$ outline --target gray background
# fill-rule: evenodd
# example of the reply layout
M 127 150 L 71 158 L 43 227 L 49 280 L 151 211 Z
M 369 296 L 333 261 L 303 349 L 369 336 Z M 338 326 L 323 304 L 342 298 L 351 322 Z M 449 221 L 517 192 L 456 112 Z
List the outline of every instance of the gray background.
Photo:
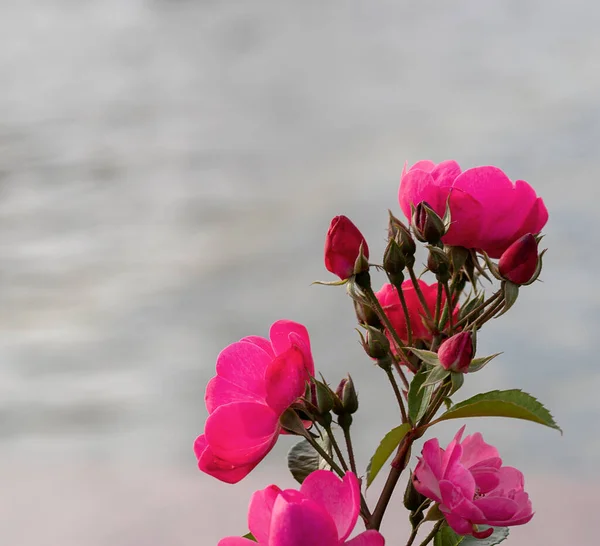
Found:
M 551 214 L 544 242 L 549 249 L 541 282 L 524 290 L 515 310 L 482 332 L 479 353 L 505 352 L 484 371 L 467 379 L 464 396 L 486 389 L 520 387 L 544 400 L 565 430 L 565 435 L 524 422 L 470 421 L 468 427 L 499 447 L 506 463 L 523 469 L 537 514 L 530 525 L 514 529 L 512 544 L 582 544 L 591 539 L 597 510 L 600 373 L 596 357 L 599 299 L 595 279 L 599 268 L 596 203 L 600 133 L 600 9 L 595 2 L 547 0 L 337 2 L 144 0 L 5 0 L 0 3 L 0 479 L 0 545 L 107 546 L 215 544 L 221 536 L 243 533 L 249 494 L 271 482 L 293 487 L 282 459 L 293 440 L 285 437 L 255 473 L 233 488 L 198 473 L 191 447 L 206 418 L 202 395 L 220 349 L 247 334 L 266 335 L 271 322 L 284 317 L 305 323 L 311 333 L 317 368 L 334 384 L 349 370 L 358 384 L 363 407 L 355 425 L 362 468 L 379 440 L 398 420 L 385 379 L 363 355 L 355 339 L 353 314 L 343 288 L 309 286 L 314 279 L 332 280 L 322 265 L 323 239 L 332 215 L 348 214 L 367 236 L 374 260 L 384 251 L 387 207 L 400 214 L 396 194 L 404 161 L 456 159 L 463 165 L 498 164 L 512 179 L 527 179 L 544 199 Z M 385 526 L 390 545 L 407 535 L 398 495 L 388 518 L 402 527 Z M 459 422 L 438 429 L 444 442 L 456 432 Z

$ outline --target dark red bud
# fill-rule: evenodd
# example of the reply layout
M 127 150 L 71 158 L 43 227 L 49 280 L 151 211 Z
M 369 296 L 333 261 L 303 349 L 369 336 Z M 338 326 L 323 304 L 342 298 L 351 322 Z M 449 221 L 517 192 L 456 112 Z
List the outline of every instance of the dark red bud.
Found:
M 432 245 L 439 243 L 446 230 L 444 222 L 435 211 L 431 208 L 427 202 L 423 201 L 417 205 L 413 213 L 412 222 L 416 237 L 423 242 L 426 242 Z
M 438 358 L 443 368 L 450 371 L 466 373 L 473 357 L 474 351 L 472 335 L 471 331 L 464 331 L 449 338 L 442 342 L 438 350 Z
M 326 238 L 324 252 L 325 265 L 327 270 L 337 275 L 343 280 L 347 279 L 355 273 L 355 265 L 361 253 L 361 244 L 363 259 L 368 259 L 369 253 L 368 245 L 362 234 L 347 216 L 337 216 L 332 219 Z
M 502 255 L 498 263 L 498 268 L 501 276 L 505 279 L 519 285 L 529 282 L 532 278 L 536 271 L 538 263 L 538 244 L 534 236 L 530 233 L 525 235 L 513 243 Z

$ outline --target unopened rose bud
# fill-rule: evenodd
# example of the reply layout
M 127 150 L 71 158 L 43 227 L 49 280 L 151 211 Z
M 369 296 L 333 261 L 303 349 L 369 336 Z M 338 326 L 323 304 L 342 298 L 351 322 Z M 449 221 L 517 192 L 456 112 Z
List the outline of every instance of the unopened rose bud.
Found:
M 463 331 L 443 341 L 438 350 L 438 358 L 441 364 L 444 369 L 456 372 L 466 373 L 473 358 L 474 350 L 473 340 L 471 331 Z
M 388 240 L 394 239 L 401 249 L 407 266 L 411 267 L 414 263 L 414 257 L 416 250 L 416 245 L 408 227 L 398 219 L 389 210 Z
M 334 412 L 339 415 L 343 413 L 346 414 L 354 414 L 358 409 L 358 399 L 352 378 L 348 374 L 347 378 L 343 378 L 336 390 L 336 394 L 341 403 L 342 410 L 338 412 L 334 406 Z
M 391 283 L 395 286 L 401 286 L 404 280 L 404 276 L 403 271 L 406 266 L 406 261 L 401 248 L 394 239 L 390 239 L 384 253 L 383 262 L 383 267 L 386 272 L 387 273 Z
M 328 385 L 320 381 L 315 381 L 316 389 L 316 406 L 320 414 L 323 415 L 330 412 L 334 406 L 334 394 L 331 390 Z
M 379 360 L 383 359 L 389 356 L 390 348 L 390 343 L 384 332 L 372 327 L 366 327 L 367 330 L 366 337 L 361 336 L 363 347 L 368 356 L 374 359 Z
M 414 512 L 421 507 L 423 503 L 426 499 L 426 497 L 417 491 L 414 486 L 413 479 L 412 471 L 406 487 L 403 500 L 404 505 L 407 510 Z
M 415 235 L 420 241 L 428 243 L 432 245 L 437 245 L 440 241 L 442 237 L 446 232 L 446 228 L 442 219 L 429 205 L 427 202 L 423 201 L 417 205 L 413 212 L 412 223 Z
M 451 277 L 450 270 L 450 257 L 442 250 L 440 248 L 431 246 L 429 248 L 429 252 L 427 264 L 428 269 L 436 275 L 437 280 L 443 283 L 448 281 Z
M 379 318 L 373 309 L 367 304 L 352 300 L 354 304 L 355 311 L 357 319 L 360 324 L 368 325 L 380 329 L 381 327 L 381 322 Z
M 359 272 L 354 269 L 357 262 L 364 265 L 365 263 L 368 270 L 368 263 L 369 251 L 367 243 L 362 234 L 354 224 L 345 216 L 336 216 L 331 222 L 326 238 L 324 252 L 325 265 L 327 270 L 335 274 L 344 280 Z
M 525 235 L 513 243 L 501 256 L 498 263 L 498 269 L 500 274 L 503 278 L 516 284 L 521 285 L 529 282 L 536 272 L 538 265 L 538 242 L 534 236 L 530 233 Z

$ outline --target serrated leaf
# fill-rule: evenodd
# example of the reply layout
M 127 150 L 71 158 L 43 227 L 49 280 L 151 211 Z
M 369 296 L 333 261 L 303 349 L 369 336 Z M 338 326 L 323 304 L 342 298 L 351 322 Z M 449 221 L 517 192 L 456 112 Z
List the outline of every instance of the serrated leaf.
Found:
M 330 466 L 315 450 L 305 438 L 292 447 L 289 451 L 287 457 L 287 461 L 288 467 L 293 477 L 301 484 L 308 475 L 317 470 L 322 469 L 330 470 Z M 331 445 L 328 437 L 316 440 L 327 453 L 331 455 Z
M 367 487 L 369 487 L 385 463 L 399 445 L 402 440 L 411 427 L 409 423 L 404 423 L 388 432 L 381 441 L 370 461 L 367 471 Z
M 427 377 L 427 369 L 422 369 L 415 375 L 410 384 L 408 395 L 408 405 L 410 421 L 415 424 L 423 417 L 431 400 L 432 395 L 434 390 L 433 386 L 421 388 Z
M 495 527 L 493 533 L 489 537 L 482 539 L 478 539 L 470 535 L 464 537 L 460 545 L 463 546 L 495 546 L 499 544 L 504 541 L 508 537 L 509 533 L 509 529 L 506 527 Z M 485 530 L 485 527 L 480 527 L 479 530 Z
M 433 542 L 434 546 L 457 546 L 460 544 L 462 544 L 465 537 L 457 534 L 445 523 L 438 531 L 435 536 Z
M 446 379 L 451 372 L 445 369 L 440 365 L 430 370 L 426 379 L 421 387 L 422 389 L 429 386 L 434 386 Z
M 439 361 L 437 353 L 430 351 L 411 348 L 410 351 L 419 357 L 422 361 L 431 366 L 439 366 Z
M 254 542 L 257 542 L 256 538 L 254 537 L 252 533 L 250 533 L 250 532 L 245 535 L 244 534 L 242 538 L 245 538 Z
M 501 391 L 497 390 L 477 395 L 455 405 L 439 417 L 437 421 L 442 421 L 459 418 L 493 416 L 523 419 L 544 425 L 562 432 L 550 413 L 539 401 L 532 396 L 518 389 Z
M 468 373 L 473 373 L 479 371 L 493 359 L 502 354 L 503 353 L 497 353 L 489 356 L 473 359 L 470 364 L 468 369 Z

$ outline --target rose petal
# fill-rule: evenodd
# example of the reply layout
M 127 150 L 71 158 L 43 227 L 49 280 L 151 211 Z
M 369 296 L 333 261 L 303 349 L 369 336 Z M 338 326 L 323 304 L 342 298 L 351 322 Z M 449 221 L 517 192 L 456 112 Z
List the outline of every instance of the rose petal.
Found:
M 269 546 L 338 546 L 337 530 L 333 521 L 322 506 L 309 499 L 299 499 L 296 491 L 285 490 L 279 495 L 274 503 L 271 522 Z
M 205 427 L 205 437 L 215 455 L 236 465 L 250 464 L 263 458 L 275 443 L 279 431 L 278 416 L 271 408 L 264 404 L 255 402 L 233 403 L 218 407 L 207 419 Z
M 226 483 L 234 484 L 239 482 L 255 468 L 258 462 L 250 464 L 237 466 L 216 457 L 206 442 L 204 435 L 202 435 L 196 439 L 194 446 L 194 450 L 198 460 L 198 466 L 200 470 Z
M 302 484 L 300 491 L 305 497 L 312 500 L 324 508 L 333 520 L 336 526 L 339 540 L 342 541 L 346 539 L 354 528 L 360 511 L 360 489 L 357 477 L 351 472 L 347 472 L 342 480 L 328 470 L 317 470 L 309 475 Z
M 232 383 L 253 393 L 260 399 L 264 399 L 266 394 L 264 380 L 265 372 L 272 359 L 265 351 L 255 344 L 247 342 L 236 342 L 222 350 L 217 359 L 216 370 L 218 375 L 228 380 Z
M 251 401 L 263 402 L 264 400 L 254 393 L 245 388 L 239 386 L 220 376 L 215 376 L 207 384 L 205 396 L 205 402 L 207 410 L 210 414 L 219 406 L 234 402 Z
M 280 354 L 270 364 L 267 369 L 265 378 L 267 395 L 266 402 L 276 414 L 282 414 L 293 402 L 304 394 L 306 383 L 309 379 L 305 364 L 304 354 L 298 347 L 292 346 L 286 351 Z
M 356 536 L 356 537 L 351 540 L 345 543 L 348 546 L 385 546 L 385 540 L 383 536 L 378 532 L 373 530 L 368 530 Z
M 256 546 L 256 542 L 250 540 L 245 538 L 239 537 L 227 537 L 220 540 L 217 546 L 249 546 L 253 545 Z
M 244 342 L 251 343 L 258 346 L 262 349 L 272 358 L 276 357 L 275 356 L 271 342 L 267 339 L 263 337 L 257 336 L 248 336 L 241 339 L 240 342 Z
M 274 485 L 271 485 L 264 489 L 257 491 L 252 495 L 248 512 L 248 526 L 253 535 L 259 543 L 268 544 L 273 507 L 278 496 L 281 492 L 280 488 Z

